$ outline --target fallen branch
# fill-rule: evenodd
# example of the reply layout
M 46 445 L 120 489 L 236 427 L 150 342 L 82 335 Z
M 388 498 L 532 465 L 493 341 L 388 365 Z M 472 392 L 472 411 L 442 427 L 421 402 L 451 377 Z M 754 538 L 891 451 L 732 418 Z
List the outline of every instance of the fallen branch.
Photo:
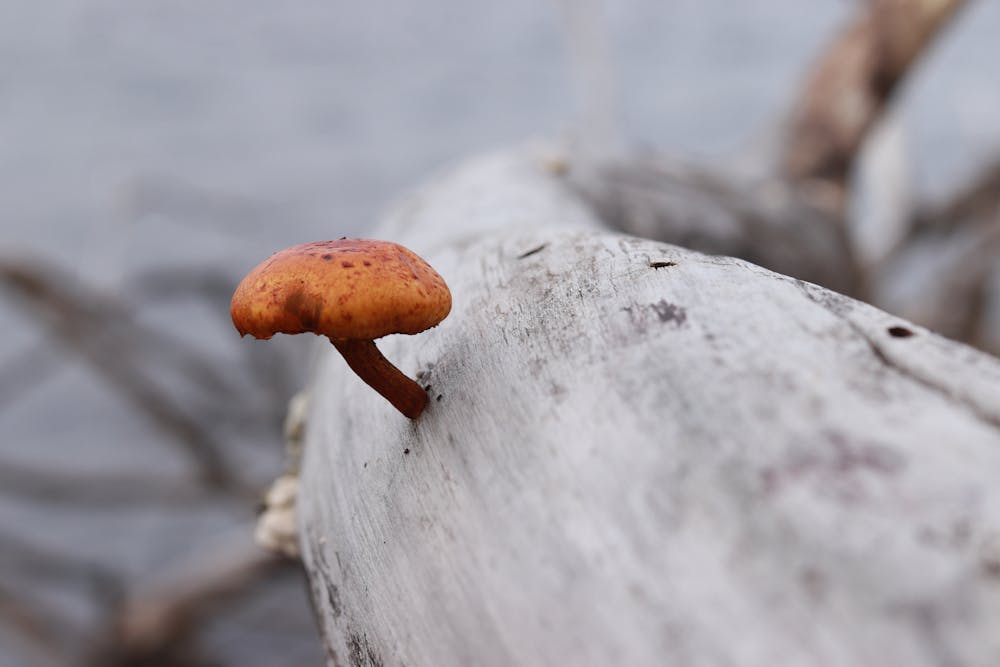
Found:
M 143 364 L 136 360 L 143 355 L 136 348 L 151 344 L 158 348 L 155 354 L 165 354 L 168 349 L 178 353 L 171 359 L 182 367 L 197 353 L 190 353 L 177 344 L 169 345 L 166 338 L 135 324 L 124 306 L 67 279 L 55 268 L 36 261 L 29 263 L 8 258 L 0 261 L 0 282 L 33 309 L 50 334 L 76 353 L 125 400 L 135 407 L 163 432 L 198 466 L 200 476 L 205 483 L 221 488 L 236 489 L 244 484 L 234 477 L 225 461 L 223 447 L 207 423 L 192 416 L 147 374 Z M 210 382 L 217 387 L 229 386 L 225 379 L 211 371 L 210 363 L 200 364 L 195 361 L 189 370 L 200 383 Z
M 479 160 L 417 193 L 393 213 L 378 232 L 408 245 L 430 260 L 453 288 L 453 314 L 431 333 L 385 341 L 386 355 L 425 385 L 432 401 L 416 423 L 400 417 L 327 354 L 316 372 L 298 497 L 301 548 L 332 664 L 634 665 L 801 664 L 885 665 L 998 664 L 1000 651 L 995 632 L 1000 606 L 1000 488 L 1000 361 L 849 298 L 741 261 L 608 232 L 536 155 L 515 151 Z
M 257 548 L 250 539 L 251 529 L 245 526 L 231 534 L 223 536 L 214 544 L 200 545 L 189 560 L 174 564 L 171 568 L 144 582 L 143 589 L 130 594 L 111 617 L 107 628 L 96 643 L 87 664 L 104 667 L 156 664 L 184 666 L 207 665 L 196 644 L 197 633 L 204 620 L 266 581 L 298 569 L 294 562 L 276 557 Z
M 0 461 L 0 495 L 50 505 L 61 505 L 78 510 L 85 504 L 89 510 L 100 509 L 119 511 L 140 508 L 169 508 L 184 507 L 227 498 L 226 494 L 187 479 L 172 480 L 161 475 L 120 473 L 74 473 L 23 465 L 8 461 Z M 246 502 L 246 498 L 238 496 L 237 502 Z
M 964 0 L 872 0 L 865 3 L 860 15 L 833 43 L 822 56 L 803 89 L 792 117 L 783 160 L 783 172 L 788 179 L 801 185 L 814 184 L 831 192 L 830 202 L 833 211 L 843 214 L 848 178 L 862 143 L 871 128 L 881 115 L 901 81 L 943 28 L 960 8 L 966 4 Z

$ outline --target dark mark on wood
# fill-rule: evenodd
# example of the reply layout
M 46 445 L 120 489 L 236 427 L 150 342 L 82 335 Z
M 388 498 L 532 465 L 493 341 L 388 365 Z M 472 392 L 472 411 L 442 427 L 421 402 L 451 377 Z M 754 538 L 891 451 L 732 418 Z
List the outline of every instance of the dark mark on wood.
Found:
M 442 400 L 443 396 L 442 394 L 438 394 L 435 400 L 439 402 Z
M 983 574 L 992 579 L 996 579 L 1000 580 L 1000 535 L 993 535 L 984 542 L 980 548 L 980 562 Z
M 668 323 L 672 322 L 679 327 L 685 324 L 687 318 L 686 311 L 683 307 L 673 304 L 662 299 L 658 302 L 642 305 L 636 304 L 622 309 L 627 312 L 633 328 L 640 333 L 645 333 L 654 316 L 659 323 Z
M 829 587 L 828 582 L 825 576 L 819 569 L 812 567 L 806 567 L 799 572 L 799 578 L 802 585 L 814 603 L 822 603 L 826 596 Z
M 760 471 L 761 489 L 766 496 L 780 492 L 790 484 L 811 480 L 823 486 L 825 492 L 836 494 L 839 499 L 851 502 L 858 500 L 865 491 L 866 480 L 872 476 L 890 476 L 898 474 L 906 468 L 906 459 L 896 450 L 875 442 L 858 442 L 839 432 L 825 430 L 820 432 L 821 439 L 814 448 L 793 453 L 776 466 L 767 466 Z
M 650 261 L 649 266 L 654 269 L 658 269 L 663 268 L 672 267 L 676 266 L 676 263 L 671 261 Z
M 893 326 L 888 328 L 888 332 L 892 337 L 901 338 L 907 338 L 915 335 L 915 332 L 905 327 L 901 326 Z
M 649 306 L 657 316 L 662 323 L 674 321 L 677 325 L 683 324 L 686 320 L 686 311 L 681 307 L 662 300 Z
M 334 584 L 329 584 L 327 588 L 327 597 L 334 617 L 339 618 L 343 612 L 338 589 Z
M 526 251 L 516 257 L 518 260 L 523 259 L 538 253 L 547 247 L 547 243 L 544 243 L 536 247 Z
M 317 618 L 321 618 L 323 610 L 321 596 L 323 588 L 319 581 L 319 577 L 309 579 L 309 602 Z M 320 573 L 325 577 L 329 570 L 322 547 L 314 535 L 311 540 L 311 550 L 314 560 L 318 563 Z M 332 652 L 331 644 L 326 632 L 325 624 L 319 623 L 319 627 L 320 633 L 323 639 L 323 644 L 328 647 L 328 652 Z
M 410 449 L 409 448 L 405 448 L 403 452 L 405 454 L 403 455 L 408 455 L 410 453 Z
M 368 642 L 367 638 L 352 632 L 348 637 L 347 643 L 349 663 L 352 667 L 383 667 L 383 663 L 381 659 Z

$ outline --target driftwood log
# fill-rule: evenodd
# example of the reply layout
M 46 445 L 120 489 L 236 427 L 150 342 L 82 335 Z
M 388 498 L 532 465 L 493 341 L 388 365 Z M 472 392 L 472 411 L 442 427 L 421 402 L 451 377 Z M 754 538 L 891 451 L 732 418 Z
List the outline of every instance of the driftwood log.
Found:
M 426 387 L 431 399 L 427 412 L 411 423 L 351 374 L 331 346 L 321 357 L 312 386 L 298 503 L 300 543 L 329 657 L 333 665 L 825 665 L 998 665 L 1000 656 L 1000 361 L 838 293 L 740 261 L 606 231 L 585 200 L 563 181 L 566 164 L 535 147 L 482 158 L 420 190 L 392 211 L 376 234 L 409 245 L 432 263 L 452 287 L 455 309 L 442 326 L 419 336 L 382 339 L 385 355 Z

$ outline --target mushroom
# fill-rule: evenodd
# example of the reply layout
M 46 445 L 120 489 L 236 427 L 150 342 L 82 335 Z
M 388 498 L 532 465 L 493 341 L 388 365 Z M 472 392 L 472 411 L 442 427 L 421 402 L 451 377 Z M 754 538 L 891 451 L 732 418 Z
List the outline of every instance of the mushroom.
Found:
M 403 246 L 385 241 L 343 238 L 339 240 L 308 243 L 279 251 L 253 269 L 238 285 L 231 302 L 231 318 L 241 336 L 249 334 L 259 339 L 269 339 L 276 333 L 294 334 L 308 332 L 327 336 L 355 373 L 407 417 L 414 419 L 420 415 L 428 400 L 424 389 L 384 358 L 374 343 L 375 339 L 394 333 L 415 334 L 435 326 L 447 316 L 451 307 L 451 295 L 442 278 L 421 258 Z

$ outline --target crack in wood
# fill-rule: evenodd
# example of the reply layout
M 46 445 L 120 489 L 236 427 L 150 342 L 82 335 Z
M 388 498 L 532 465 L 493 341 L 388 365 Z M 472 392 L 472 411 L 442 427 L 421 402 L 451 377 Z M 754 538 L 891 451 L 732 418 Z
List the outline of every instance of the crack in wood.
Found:
M 973 399 L 957 395 L 950 389 L 912 368 L 900 363 L 891 357 L 878 341 L 843 312 L 837 312 L 842 309 L 832 307 L 811 293 L 809 284 L 796 280 L 793 282 L 806 297 L 844 323 L 859 337 L 864 341 L 876 359 L 885 366 L 944 398 L 951 403 L 960 406 L 980 421 L 994 429 L 1000 431 L 1000 416 L 995 415 L 977 404 Z M 889 330 L 890 335 L 900 338 Z
M 548 244 L 547 243 L 543 243 L 538 246 L 528 250 L 522 253 L 515 258 L 521 260 L 536 254 L 540 252 L 546 248 Z

